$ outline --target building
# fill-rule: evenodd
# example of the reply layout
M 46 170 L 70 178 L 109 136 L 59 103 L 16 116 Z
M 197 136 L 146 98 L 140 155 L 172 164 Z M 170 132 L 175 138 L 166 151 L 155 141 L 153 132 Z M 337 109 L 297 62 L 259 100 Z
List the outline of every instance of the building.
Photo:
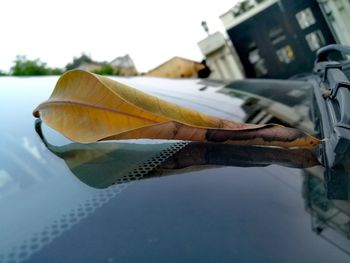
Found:
M 95 61 L 89 58 L 89 60 L 80 62 L 77 64 L 77 68 L 92 72 L 99 74 L 121 75 L 124 76 L 134 76 L 138 75 L 138 73 L 135 66 L 133 61 L 129 55 L 127 54 L 128 55 L 118 57 L 108 63 L 109 62 L 101 62 Z M 105 73 L 100 73 L 103 72 Z
M 153 69 L 146 73 L 145 75 L 150 76 L 156 77 L 177 78 L 185 78 L 198 77 L 200 71 L 204 69 L 205 69 L 205 65 L 201 63 L 180 57 L 176 56 L 172 58 Z
M 336 39 L 337 43 L 350 46 L 350 0 L 323 0 L 318 2 L 323 13 Z
M 297 0 L 290 1 L 288 0 L 268 0 L 252 1 L 242 2 L 227 12 L 220 16 L 229 37 L 236 51 L 243 66 L 246 77 L 255 78 L 287 78 L 299 73 L 311 72 L 313 65 L 316 51 L 322 46 L 336 42 L 338 38 L 325 16 L 326 5 L 321 4 L 322 8 L 318 2 L 337 2 L 335 1 Z M 336 16 L 339 21 L 344 16 L 348 14 L 347 19 L 350 17 L 345 8 L 343 6 L 343 13 Z M 342 36 L 342 40 L 346 42 L 347 37 Z M 345 30 L 343 34 L 350 34 Z
M 101 69 L 101 67 L 105 65 L 105 64 L 101 62 L 92 61 L 90 62 L 82 62 L 77 68 L 87 71 L 94 72 Z
M 215 32 L 217 33 L 210 34 L 204 39 L 197 43 L 199 47 L 206 59 L 206 63 L 211 71 L 209 78 L 218 79 L 231 80 L 244 78 L 240 66 L 238 56 L 234 57 L 234 52 L 233 47 L 229 45 L 229 44 L 224 37 L 220 32 Z
M 110 65 L 116 70 L 120 72 L 121 75 L 126 76 L 133 76 L 138 75 L 138 73 L 134 63 L 130 56 L 127 53 L 126 55 L 115 58 L 115 59 L 108 63 Z

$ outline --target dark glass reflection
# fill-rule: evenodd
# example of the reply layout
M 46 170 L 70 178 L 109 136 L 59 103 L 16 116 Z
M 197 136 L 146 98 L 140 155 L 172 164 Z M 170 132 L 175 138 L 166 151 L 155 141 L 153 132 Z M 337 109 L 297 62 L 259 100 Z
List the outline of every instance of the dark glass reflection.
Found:
M 322 167 L 316 167 L 318 168 L 304 170 L 303 175 L 303 195 L 305 202 L 305 210 L 311 214 L 311 226 L 313 231 L 328 242 L 342 250 L 350 256 L 350 206 L 349 193 L 350 189 L 348 181 L 349 174 L 345 174 L 343 169 L 339 171 L 332 169 L 328 172 L 326 168 L 324 172 L 329 178 L 322 177 Z M 331 199 L 328 197 L 336 198 L 339 200 Z

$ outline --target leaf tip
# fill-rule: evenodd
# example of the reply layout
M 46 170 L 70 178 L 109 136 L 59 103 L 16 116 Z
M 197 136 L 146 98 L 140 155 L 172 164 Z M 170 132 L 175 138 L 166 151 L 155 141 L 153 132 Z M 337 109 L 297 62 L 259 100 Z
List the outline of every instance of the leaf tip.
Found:
M 40 118 L 40 113 L 38 107 L 34 109 L 32 113 L 34 117 L 39 118 Z

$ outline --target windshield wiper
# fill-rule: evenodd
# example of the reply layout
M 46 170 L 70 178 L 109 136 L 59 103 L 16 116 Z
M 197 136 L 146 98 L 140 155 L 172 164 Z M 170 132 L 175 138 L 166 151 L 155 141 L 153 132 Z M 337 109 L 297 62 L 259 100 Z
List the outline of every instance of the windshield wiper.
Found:
M 328 55 L 335 51 L 350 55 L 350 47 L 338 45 L 332 45 L 322 48 L 318 51 L 314 69 L 314 73 L 316 73 L 319 85 L 314 87 L 315 102 L 314 109 L 314 119 L 321 136 L 325 139 L 321 151 L 322 158 L 325 165 L 329 167 L 335 167 L 343 163 L 350 150 L 350 83 L 346 76 L 342 70 L 342 64 L 338 62 L 328 61 Z
M 350 83 L 342 69 L 342 63 L 328 60 L 328 56 L 334 52 L 339 52 L 345 55 L 350 55 L 350 47 L 339 45 L 330 45 L 318 50 L 314 68 L 315 78 L 319 85 L 314 85 L 314 100 L 312 114 L 316 129 L 320 135 L 324 140 L 320 149 L 320 155 L 322 162 L 326 168 L 324 176 L 326 185 L 335 189 L 327 189 L 329 199 L 330 198 L 342 199 L 347 197 L 347 182 L 350 158 Z M 330 193 L 336 193 L 336 196 L 330 196 Z

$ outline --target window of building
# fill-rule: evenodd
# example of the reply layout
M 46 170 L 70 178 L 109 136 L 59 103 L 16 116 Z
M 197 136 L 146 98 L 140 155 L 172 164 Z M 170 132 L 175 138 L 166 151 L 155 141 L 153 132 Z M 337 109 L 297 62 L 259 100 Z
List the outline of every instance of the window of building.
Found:
M 249 53 L 248 59 L 253 66 L 256 74 L 256 77 L 260 77 L 266 75 L 268 72 L 264 59 L 260 56 L 259 51 L 259 49 L 255 48 L 257 49 L 252 49 Z
M 291 63 L 294 59 L 294 54 L 293 50 L 290 45 L 286 45 L 276 51 L 277 56 L 280 62 L 287 64 Z
M 296 18 L 298 22 L 301 29 L 304 29 L 314 24 L 315 24 L 316 21 L 314 16 L 310 8 L 307 8 L 301 11 L 296 14 Z
M 269 37 L 273 45 L 276 45 L 281 42 L 285 40 L 286 40 L 286 35 L 284 33 L 283 29 L 280 27 L 275 27 L 277 28 L 272 28 L 269 32 Z
M 311 51 L 314 51 L 325 45 L 325 40 L 323 35 L 321 31 L 320 30 L 316 30 L 306 35 L 305 38 L 308 44 Z

